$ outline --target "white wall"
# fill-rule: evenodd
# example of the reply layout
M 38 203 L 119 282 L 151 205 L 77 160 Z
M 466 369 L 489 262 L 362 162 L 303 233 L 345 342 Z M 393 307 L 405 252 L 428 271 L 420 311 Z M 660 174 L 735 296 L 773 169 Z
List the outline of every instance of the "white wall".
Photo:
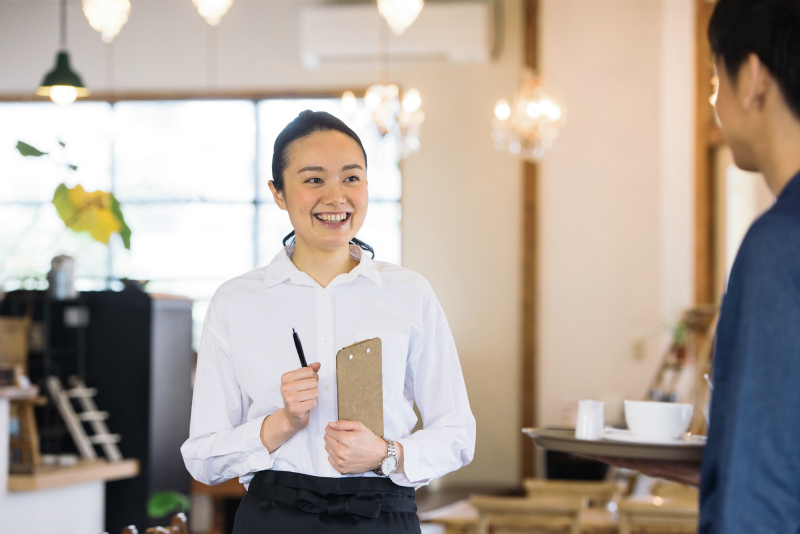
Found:
M 689 0 L 543 0 L 542 5 L 542 69 L 548 83 L 569 108 L 567 122 L 557 146 L 542 164 L 540 362 L 539 423 L 556 424 L 562 421 L 565 405 L 582 397 L 607 401 L 607 416 L 616 417 L 623 398 L 642 398 L 659 362 L 665 343 L 666 323 L 677 321 L 680 311 L 692 303 L 692 283 L 693 83 L 693 2 Z
M 479 431 L 475 463 L 443 480 L 454 485 L 467 483 L 516 484 L 519 470 L 519 379 L 518 374 L 520 327 L 520 162 L 494 150 L 489 133 L 495 99 L 512 96 L 521 60 L 521 3 L 517 0 L 504 1 L 505 34 L 499 59 L 491 63 L 462 66 L 426 62 L 390 65 L 389 78 L 405 87 L 415 86 L 421 91 L 426 118 L 421 135 L 422 148 L 404 163 L 403 220 L 403 264 L 429 278 L 445 310 L 455 337 Z M 188 0 L 135 0 L 129 21 L 111 46 L 104 45 L 85 20 L 77 0 L 69 0 L 68 47 L 73 65 L 90 89 L 101 91 L 214 90 L 292 90 L 363 87 L 378 81 L 378 69 L 311 72 L 304 70 L 298 59 L 296 37 L 298 7 L 310 1 L 286 0 L 236 0 L 217 30 L 216 85 L 209 75 L 207 50 L 211 31 Z M 57 0 L 0 0 L 0 94 L 30 94 L 53 64 L 58 44 Z

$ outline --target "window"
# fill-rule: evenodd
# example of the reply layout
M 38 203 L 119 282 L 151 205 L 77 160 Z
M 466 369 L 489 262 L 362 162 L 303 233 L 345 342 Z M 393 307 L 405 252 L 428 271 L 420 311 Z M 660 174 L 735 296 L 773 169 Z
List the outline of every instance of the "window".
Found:
M 64 253 L 75 257 L 78 290 L 118 288 L 120 278 L 147 280 L 147 291 L 185 295 L 195 300 L 194 312 L 196 327 L 203 318 L 209 299 L 223 281 L 267 263 L 280 250 L 282 238 L 291 230 L 287 214 L 276 207 L 266 184 L 271 177 L 272 144 L 279 131 L 303 109 L 326 110 L 343 119 L 359 134 L 367 152 L 370 199 L 369 214 L 358 237 L 374 246 L 377 259 L 400 263 L 401 178 L 395 150 L 397 140 L 380 136 L 362 105 L 352 117 L 345 114 L 338 99 L 274 99 L 257 101 L 248 100 L 81 102 L 64 107 L 49 103 L 0 103 L 0 156 L 4 169 L 0 190 L 0 288 L 46 288 L 45 278 L 53 256 Z M 81 184 L 87 190 L 112 191 L 120 202 L 127 224 L 132 230 L 131 251 L 125 250 L 116 234 L 108 247 L 65 228 L 50 201 L 58 183 Z M 19 139 L 49 153 L 45 158 L 22 158 L 14 148 Z M 74 173 L 67 169 L 68 162 L 79 167 Z

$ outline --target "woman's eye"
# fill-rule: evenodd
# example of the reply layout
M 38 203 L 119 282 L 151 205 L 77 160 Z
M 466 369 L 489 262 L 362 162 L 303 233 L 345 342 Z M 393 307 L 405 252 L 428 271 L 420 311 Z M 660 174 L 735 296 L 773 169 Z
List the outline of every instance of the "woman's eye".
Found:
M 354 175 L 354 176 L 347 177 L 345 181 L 353 182 L 354 181 L 359 181 L 360 179 L 359 177 Z
M 322 183 L 322 180 L 320 178 L 314 177 L 315 178 L 310 178 L 306 180 L 306 183 L 312 183 L 317 184 Z

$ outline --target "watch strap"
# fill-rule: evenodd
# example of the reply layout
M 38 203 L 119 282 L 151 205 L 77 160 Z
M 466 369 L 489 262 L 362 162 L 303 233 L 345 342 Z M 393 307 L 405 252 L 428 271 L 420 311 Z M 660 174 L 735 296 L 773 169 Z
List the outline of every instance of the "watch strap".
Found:
M 380 476 L 387 476 L 392 473 L 383 473 L 383 461 L 390 457 L 396 457 L 395 442 L 384 437 L 383 438 L 387 445 L 387 452 L 385 456 L 377 468 L 373 470 L 373 471 Z

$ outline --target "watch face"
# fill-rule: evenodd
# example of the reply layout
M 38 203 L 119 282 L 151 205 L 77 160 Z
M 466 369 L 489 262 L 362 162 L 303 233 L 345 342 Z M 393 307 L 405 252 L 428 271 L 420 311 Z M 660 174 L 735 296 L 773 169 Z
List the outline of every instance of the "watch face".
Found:
M 398 462 L 396 457 L 391 456 L 384 459 L 381 465 L 381 470 L 386 476 L 392 473 L 396 470 Z

